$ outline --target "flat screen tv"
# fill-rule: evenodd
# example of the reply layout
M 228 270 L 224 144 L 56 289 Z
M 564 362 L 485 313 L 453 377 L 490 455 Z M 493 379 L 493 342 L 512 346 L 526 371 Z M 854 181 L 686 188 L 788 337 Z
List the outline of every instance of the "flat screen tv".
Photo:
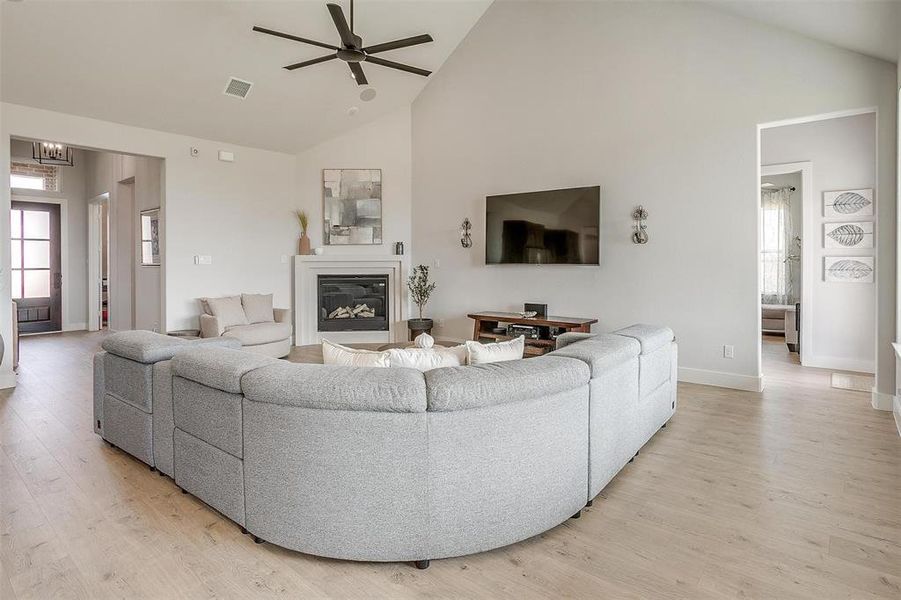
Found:
M 486 199 L 486 264 L 587 265 L 599 265 L 599 253 L 600 190 L 598 186 L 489 196 Z

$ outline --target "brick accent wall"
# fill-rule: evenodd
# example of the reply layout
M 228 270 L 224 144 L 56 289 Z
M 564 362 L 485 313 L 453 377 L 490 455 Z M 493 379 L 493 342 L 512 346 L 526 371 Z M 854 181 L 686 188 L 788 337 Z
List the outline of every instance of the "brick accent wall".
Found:
M 59 191 L 59 167 L 51 165 L 43 165 L 35 163 L 11 162 L 10 169 L 10 174 L 37 177 L 42 177 L 44 180 L 44 187 L 45 191 Z

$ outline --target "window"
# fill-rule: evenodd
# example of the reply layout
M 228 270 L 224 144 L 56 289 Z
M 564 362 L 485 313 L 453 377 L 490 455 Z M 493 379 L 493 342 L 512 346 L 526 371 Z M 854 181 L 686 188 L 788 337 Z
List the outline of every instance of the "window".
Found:
M 40 176 L 36 176 L 16 174 L 11 174 L 10 179 L 10 184 L 11 188 L 38 190 L 45 191 L 45 184 L 44 177 Z
M 14 161 L 10 162 L 10 188 L 35 190 L 51 192 L 60 191 L 60 180 L 61 172 L 59 167 L 54 165 L 42 165 L 34 162 Z
M 11 294 L 13 299 L 50 297 L 51 285 L 50 263 L 51 245 L 50 213 L 42 210 L 30 210 L 12 209 L 11 214 L 11 257 L 12 279 Z

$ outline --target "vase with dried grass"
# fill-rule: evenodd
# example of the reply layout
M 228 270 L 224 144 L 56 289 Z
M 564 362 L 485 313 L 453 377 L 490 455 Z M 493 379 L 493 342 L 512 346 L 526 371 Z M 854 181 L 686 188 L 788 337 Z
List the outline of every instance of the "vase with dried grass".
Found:
M 311 254 L 311 241 L 307 234 L 309 221 L 308 216 L 305 210 L 296 210 L 295 214 L 301 229 L 301 234 L 298 245 L 298 255 L 307 255 Z

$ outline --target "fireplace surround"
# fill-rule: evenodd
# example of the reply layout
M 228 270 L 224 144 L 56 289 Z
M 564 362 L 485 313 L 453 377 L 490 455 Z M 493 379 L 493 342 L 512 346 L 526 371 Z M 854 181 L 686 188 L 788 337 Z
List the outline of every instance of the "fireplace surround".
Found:
M 380 255 L 336 254 L 300 255 L 294 257 L 294 294 L 293 301 L 295 325 L 295 345 L 320 344 L 324 339 L 341 344 L 364 343 L 392 343 L 405 341 L 407 336 L 406 319 L 409 312 L 409 300 L 405 285 L 408 269 L 405 256 Z M 320 330 L 319 276 L 337 276 L 346 277 L 355 275 L 387 277 L 385 316 L 385 327 L 381 329 L 357 329 L 358 322 L 354 324 L 355 330 Z

